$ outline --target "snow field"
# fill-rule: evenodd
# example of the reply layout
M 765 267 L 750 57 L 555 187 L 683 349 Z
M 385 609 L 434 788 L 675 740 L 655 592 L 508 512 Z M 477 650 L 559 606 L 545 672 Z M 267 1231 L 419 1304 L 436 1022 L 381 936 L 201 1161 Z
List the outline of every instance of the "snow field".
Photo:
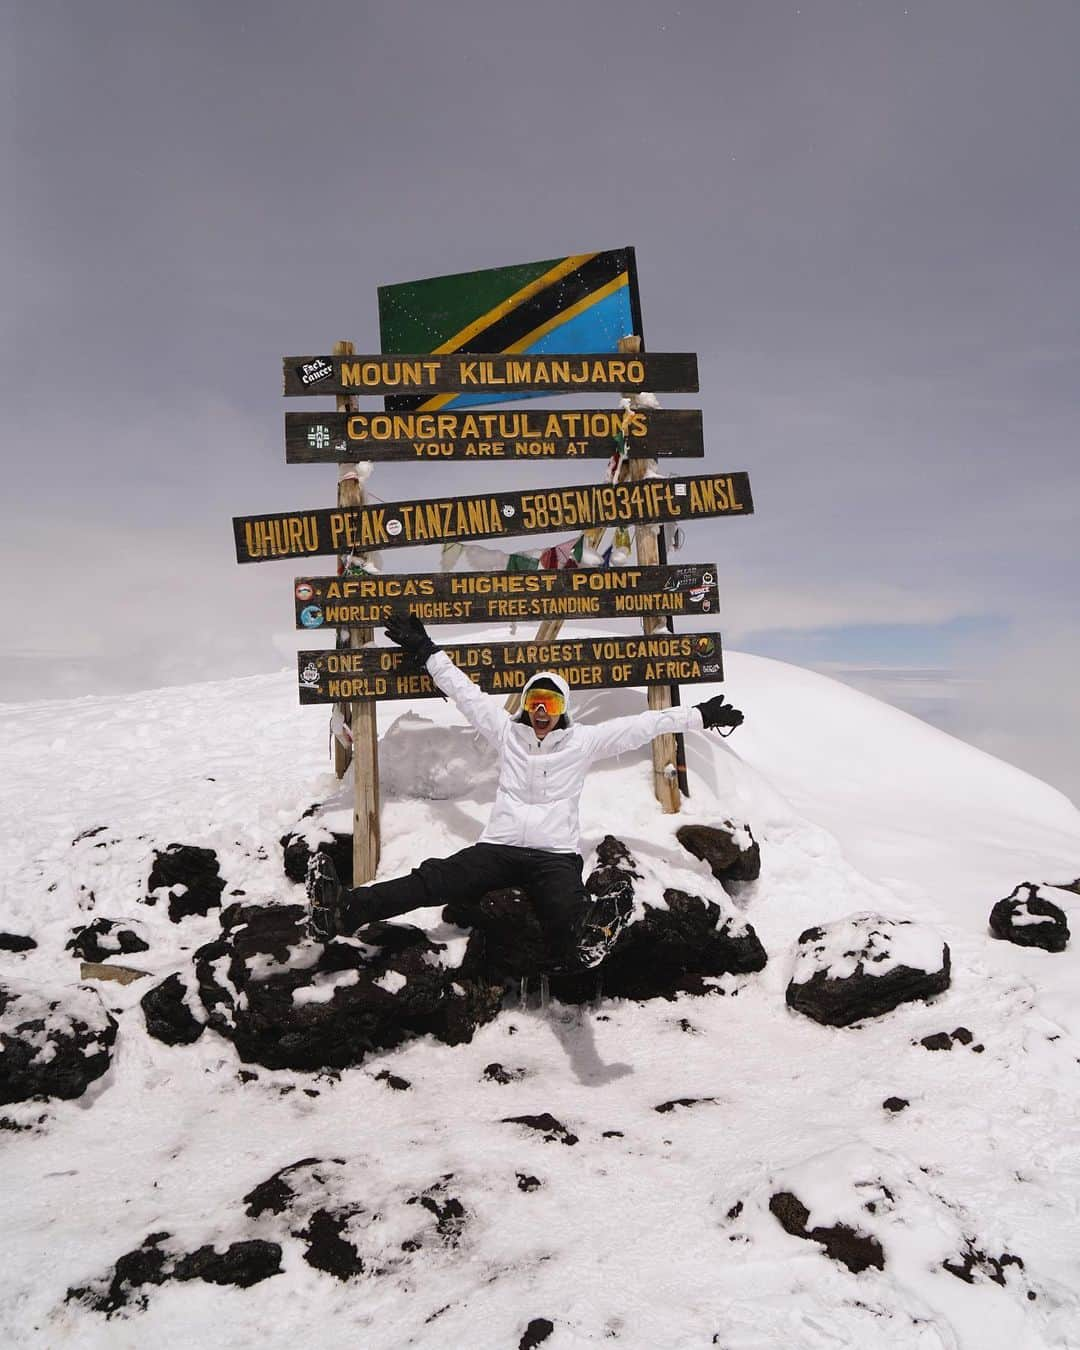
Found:
M 647 750 L 595 768 L 582 805 L 586 839 L 618 833 L 642 865 L 639 906 L 669 884 L 735 909 L 754 925 L 771 958 L 761 975 L 723 981 L 723 994 L 668 1003 L 608 1003 L 597 1012 L 507 1010 L 465 1047 L 416 1041 L 334 1078 L 264 1070 L 242 1083 L 233 1047 L 209 1032 L 194 1046 L 167 1048 L 147 1037 L 137 1003 L 152 981 L 94 986 L 121 1023 L 112 1068 L 77 1101 L 0 1107 L 24 1131 L 4 1133 L 9 1201 L 0 1211 L 7 1266 L 0 1280 L 0 1343 L 33 1346 L 491 1346 L 514 1346 L 534 1316 L 556 1323 L 548 1346 L 769 1346 L 1030 1347 L 1080 1345 L 1080 1108 L 1076 947 L 1054 956 L 991 940 L 985 926 L 991 904 L 1023 880 L 1061 882 L 1080 874 L 1080 814 L 1048 786 L 819 675 L 729 653 L 726 693 L 748 716 L 733 740 L 688 739 L 692 796 L 680 818 L 658 816 L 650 795 Z M 164 978 L 217 931 L 216 916 L 170 924 L 164 905 L 141 905 L 153 850 L 176 840 L 216 849 L 229 898 L 296 900 L 301 892 L 282 875 L 278 840 L 309 805 L 341 791 L 326 767 L 326 710 L 297 708 L 292 674 L 120 697 L 0 708 L 4 769 L 0 784 L 0 928 L 34 935 L 40 947 L 24 956 L 0 952 L 3 972 L 19 979 L 73 982 L 78 965 L 63 948 L 72 927 L 99 915 L 142 920 L 152 949 L 121 960 Z M 783 1005 L 797 935 L 805 928 L 867 910 L 929 924 L 953 949 L 953 987 L 940 999 L 842 1030 L 816 1025 Z M 444 703 L 384 706 L 384 875 L 473 841 L 493 790 L 486 760 Z M 258 1235 L 282 1242 L 284 1273 L 245 1291 L 194 1283 L 150 1289 L 147 1310 L 108 1320 L 62 1299 L 159 1229 L 186 1249 Z M 346 1284 L 305 1264 L 285 1218 L 246 1219 L 241 1197 L 277 1170 L 307 1156 L 333 1160 L 333 1202 L 364 1206 L 347 1230 L 370 1270 Z M 762 877 L 728 899 L 707 869 L 673 841 L 678 823 L 748 820 L 762 847 Z M 779 1227 L 767 1200 L 787 1188 L 812 1209 L 811 1225 L 847 1221 L 880 1240 L 887 1268 L 854 1274 Z M 980 1275 L 970 1286 L 939 1268 L 967 1237 L 990 1255 L 1019 1254 L 1003 1288 Z M 415 1197 L 445 1178 L 467 1214 L 457 1246 L 441 1241 Z M 633 710 L 641 700 L 630 691 L 580 697 L 575 707 L 586 720 Z M 579 1138 L 573 1147 L 502 1118 L 545 1111 Z M 974 1039 L 935 1053 L 919 1040 L 963 1025 Z M 432 910 L 417 916 L 437 940 L 461 938 Z M 873 1215 L 861 1206 L 884 1185 L 896 1199 Z M 493 1061 L 523 1074 L 502 1085 L 483 1075 Z M 1080 896 L 1055 891 L 1076 932 Z M 400 1092 L 375 1077 L 385 1068 L 411 1085 Z M 900 1113 L 881 1106 L 892 1095 L 910 1102 Z

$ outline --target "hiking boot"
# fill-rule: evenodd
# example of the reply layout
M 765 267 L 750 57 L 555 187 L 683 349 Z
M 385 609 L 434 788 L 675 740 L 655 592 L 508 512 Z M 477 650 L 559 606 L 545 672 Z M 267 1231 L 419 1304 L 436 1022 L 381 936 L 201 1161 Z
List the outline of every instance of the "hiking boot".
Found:
M 310 855 L 306 876 L 306 888 L 308 903 L 308 926 L 310 934 L 315 940 L 326 943 L 345 933 L 342 913 L 343 891 L 334 863 L 326 853 L 318 851 Z
M 595 898 L 582 921 L 578 936 L 577 957 L 580 969 L 591 969 L 602 963 L 612 950 L 633 916 L 632 888 L 628 882 L 606 894 Z

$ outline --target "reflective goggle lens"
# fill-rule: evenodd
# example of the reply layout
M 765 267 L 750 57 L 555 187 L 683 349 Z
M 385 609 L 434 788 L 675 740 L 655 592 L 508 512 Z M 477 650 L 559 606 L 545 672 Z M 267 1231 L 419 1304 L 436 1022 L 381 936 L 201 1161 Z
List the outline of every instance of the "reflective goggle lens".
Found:
M 530 713 L 538 708 L 543 707 L 551 717 L 561 716 L 565 711 L 566 703 L 562 694 L 555 690 L 535 689 L 527 692 L 523 701 L 523 706 L 526 712 Z

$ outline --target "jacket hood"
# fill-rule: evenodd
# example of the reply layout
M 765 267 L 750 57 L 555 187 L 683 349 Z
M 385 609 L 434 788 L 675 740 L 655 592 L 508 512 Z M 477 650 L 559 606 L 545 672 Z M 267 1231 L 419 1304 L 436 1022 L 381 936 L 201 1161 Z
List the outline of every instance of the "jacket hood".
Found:
M 566 706 L 566 710 L 563 715 L 563 721 L 566 726 L 571 725 L 570 700 L 570 689 L 566 681 L 557 673 L 546 669 L 535 673 L 524 685 L 521 692 L 522 700 L 532 685 L 541 680 L 549 681 L 562 693 Z

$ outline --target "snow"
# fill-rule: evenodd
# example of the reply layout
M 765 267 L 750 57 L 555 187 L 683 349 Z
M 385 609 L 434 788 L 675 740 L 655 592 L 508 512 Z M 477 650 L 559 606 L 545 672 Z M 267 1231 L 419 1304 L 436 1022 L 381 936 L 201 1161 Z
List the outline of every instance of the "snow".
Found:
M 358 970 L 349 970 L 340 972 L 319 974 L 313 977 L 310 985 L 292 990 L 292 1001 L 298 1005 L 330 1002 L 337 990 L 357 983 L 361 974 Z
M 178 841 L 216 849 L 226 886 L 222 901 L 299 902 L 303 890 L 283 877 L 278 841 L 315 801 L 348 820 L 347 801 L 326 763 L 327 709 L 297 707 L 294 672 L 116 697 L 0 706 L 0 929 L 35 936 L 37 950 L 0 954 L 2 983 L 71 1001 L 99 997 L 120 1022 L 112 1067 L 80 1099 L 0 1106 L 6 1122 L 0 1344 L 39 1347 L 153 1346 L 514 1347 L 533 1317 L 556 1324 L 546 1347 L 903 1347 L 984 1350 L 1080 1346 L 1080 974 L 1076 940 L 1060 955 L 991 939 L 989 908 L 1025 881 L 1048 888 L 1080 874 L 1080 813 L 1058 792 L 1026 774 L 827 678 L 761 658 L 727 652 L 725 693 L 748 717 L 733 738 L 687 737 L 692 795 L 680 817 L 659 815 L 651 796 L 648 749 L 594 769 L 581 813 L 587 849 L 615 831 L 640 861 L 639 908 L 669 885 L 718 903 L 725 919 L 753 923 L 771 958 L 761 975 L 719 979 L 714 995 L 667 1004 L 605 1003 L 597 1012 L 506 1010 L 464 1047 L 419 1039 L 340 1074 L 307 1075 L 240 1064 L 233 1047 L 210 1031 L 192 1046 L 167 1047 L 146 1036 L 139 999 L 218 933 L 217 914 L 170 923 L 165 902 L 143 904 L 154 850 Z M 493 795 L 490 763 L 450 706 L 431 700 L 380 707 L 384 793 L 382 876 L 474 841 Z M 950 944 L 954 984 L 931 1004 L 911 1004 L 854 1029 L 819 1026 L 784 1005 L 800 932 L 870 913 L 909 922 L 905 964 L 927 960 L 932 943 Z M 147 1309 L 106 1318 L 64 1298 L 67 1288 L 92 1283 L 155 1230 L 179 1251 L 256 1236 L 282 1243 L 284 1273 L 246 1290 L 192 1282 L 150 1289 Z M 63 949 L 73 925 L 97 916 L 144 923 L 146 981 L 79 986 L 79 961 Z M 762 877 L 726 896 L 707 868 L 674 841 L 680 823 L 747 822 L 762 847 Z M 847 1223 L 881 1242 L 887 1267 L 854 1274 L 778 1224 L 768 1199 L 782 1189 L 799 1196 L 816 1224 Z M 365 1259 L 365 1273 L 345 1284 L 305 1263 L 295 1233 L 320 1204 L 351 1210 L 345 1234 Z M 305 1158 L 338 1159 L 307 1169 L 294 1212 L 248 1219 L 242 1197 L 276 1171 Z M 1000 1285 L 977 1269 L 970 1285 L 943 1270 L 969 1243 L 990 1257 L 1017 1254 Z M 613 690 L 575 700 L 584 721 L 637 710 L 641 693 Z M 465 1217 L 456 1241 L 442 1235 L 423 1198 L 459 1198 Z M 504 1118 L 546 1112 L 579 1138 L 572 1147 Z M 465 939 L 432 909 L 418 919 L 459 963 Z M 919 1040 L 963 1025 L 974 1042 L 931 1053 Z M 77 776 L 53 744 L 58 731 L 79 748 Z M 1053 890 L 1076 933 L 1080 895 Z M 386 1069 L 410 1086 L 396 1091 L 376 1076 Z M 493 1061 L 507 1068 L 505 1084 L 484 1075 Z M 344 972 L 315 987 L 331 999 Z

